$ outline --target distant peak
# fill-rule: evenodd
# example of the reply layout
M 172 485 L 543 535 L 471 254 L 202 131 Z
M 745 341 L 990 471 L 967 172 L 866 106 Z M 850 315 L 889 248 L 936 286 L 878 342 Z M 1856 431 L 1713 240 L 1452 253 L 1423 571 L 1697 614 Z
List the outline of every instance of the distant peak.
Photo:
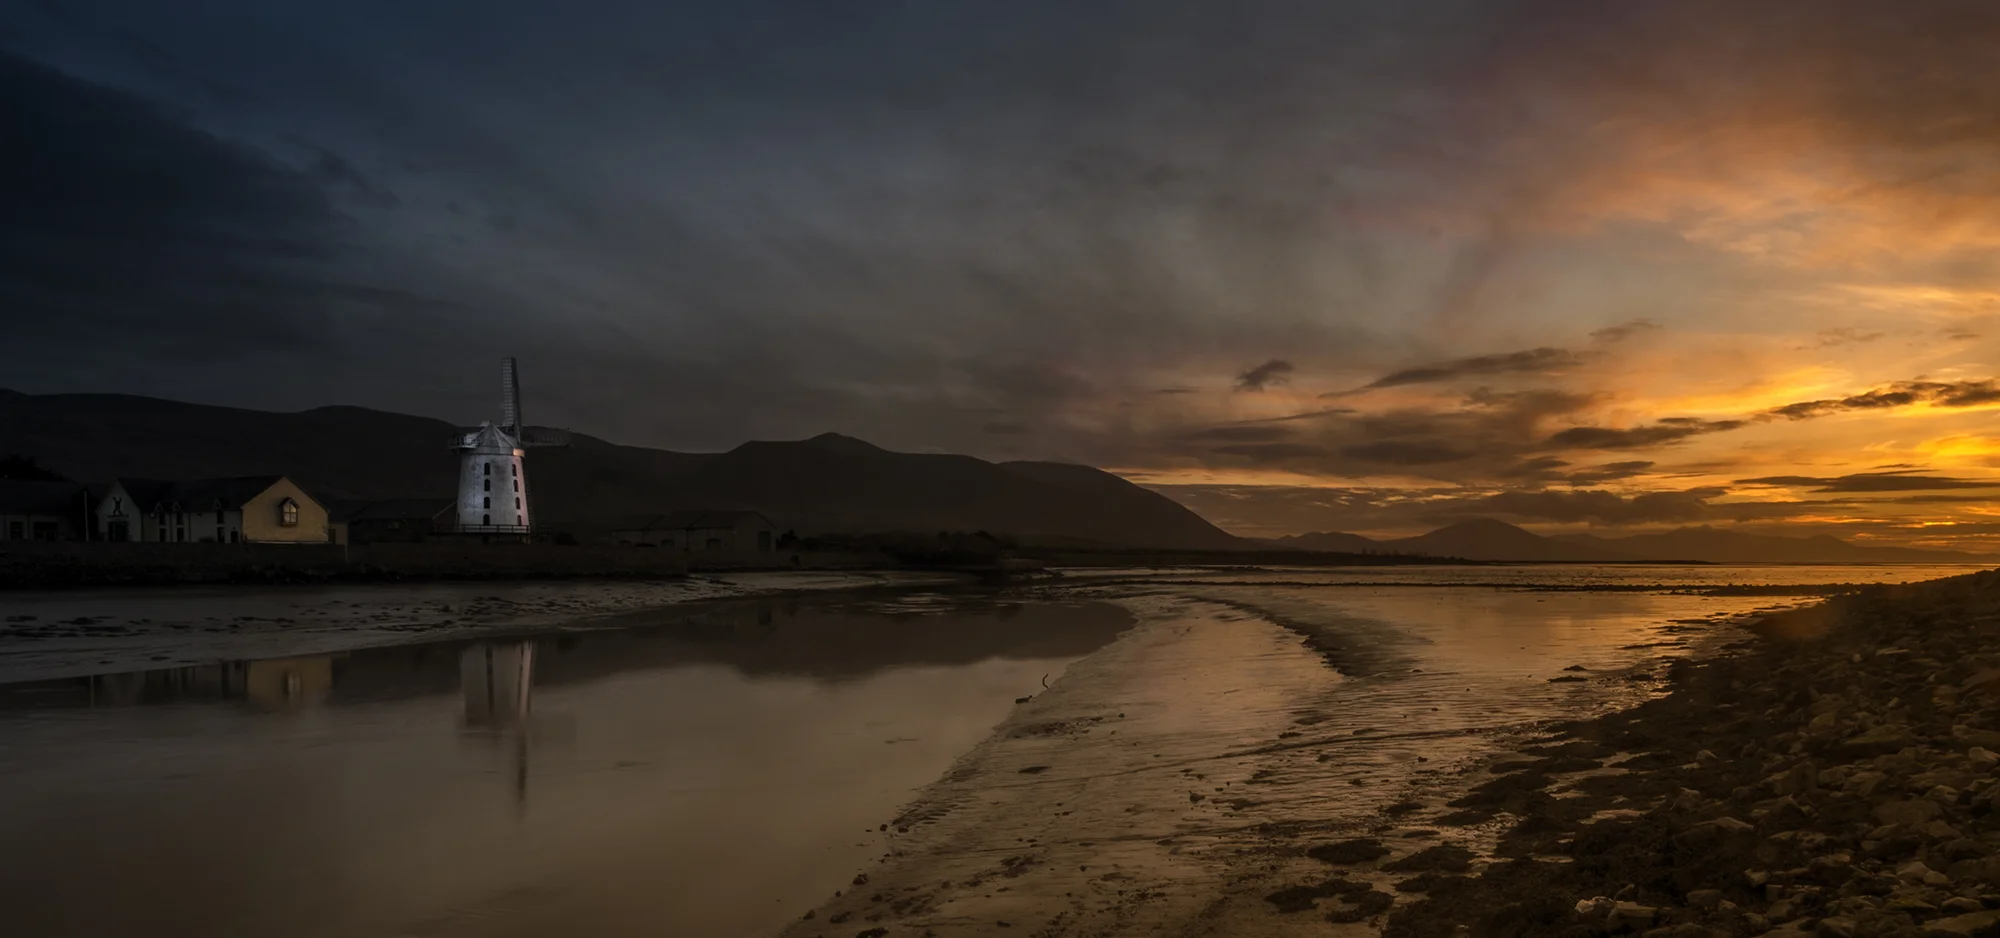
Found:
M 1449 525 L 1439 530 L 1448 530 L 1525 531 L 1515 525 L 1492 518 L 1476 518 Z
M 879 447 L 860 439 L 833 432 L 826 432 L 801 442 L 818 448 L 836 452 L 857 453 L 875 453 L 886 452 Z

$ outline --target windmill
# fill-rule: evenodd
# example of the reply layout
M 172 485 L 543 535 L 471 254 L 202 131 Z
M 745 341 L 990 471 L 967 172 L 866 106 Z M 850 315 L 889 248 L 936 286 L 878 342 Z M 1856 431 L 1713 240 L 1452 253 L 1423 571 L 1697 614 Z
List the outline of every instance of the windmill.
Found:
M 568 432 L 523 424 L 516 358 L 502 360 L 503 406 L 501 423 L 483 422 L 479 427 L 461 430 L 453 436 L 452 448 L 461 454 L 461 472 L 457 503 L 457 530 L 467 533 L 528 535 L 534 528 L 524 464 L 525 449 L 568 445 Z

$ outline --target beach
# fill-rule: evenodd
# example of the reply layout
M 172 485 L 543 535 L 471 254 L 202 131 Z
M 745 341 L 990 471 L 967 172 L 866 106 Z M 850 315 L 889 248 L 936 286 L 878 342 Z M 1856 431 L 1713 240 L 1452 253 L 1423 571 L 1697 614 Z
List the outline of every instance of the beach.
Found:
M 955 579 L 786 574 L 693 579 L 675 584 L 530 584 L 43 594 L 31 620 L 7 623 L 8 713 L 18 812 L 0 817 L 34 851 L 0 858 L 24 882 L 49 874 L 51 850 L 141 918 L 165 898 L 117 857 L 141 855 L 60 820 L 125 816 L 132 831 L 201 822 L 250 831 L 311 826 L 323 860 L 298 869 L 255 906 L 186 912 L 184 934 L 241 935 L 344 892 L 369 898 L 307 933 L 517 936 L 570 927 L 601 935 L 648 935 L 667 925 L 727 936 L 1485 935 L 1793 932 L 1874 935 L 1985 914 L 1984 842 L 1970 823 L 1985 788 L 1971 773 L 2000 743 L 1985 717 L 1979 631 L 1936 628 L 2000 612 L 2000 587 L 1988 573 L 1919 586 L 1847 587 L 1861 578 L 1933 579 L 1963 568 L 1488 567 L 1390 571 L 1223 568 L 1070 572 L 1032 585 L 974 589 Z M 463 662 L 524 660 L 533 651 L 534 713 L 491 744 L 456 744 L 488 719 Z M 259 866 L 271 845 L 247 839 L 236 853 L 188 855 L 170 836 L 149 848 L 184 881 L 174 901 L 219 890 Z M 238 672 L 240 660 L 305 679 L 305 691 L 238 701 L 202 682 Z M 75 912 L 49 892 L 13 897 L 56 935 Z M 163 733 L 209 757 L 171 760 L 144 741 Z M 276 783 L 289 801 L 218 796 Z M 158 792 L 142 812 L 121 794 L 138 784 Z M 355 878 L 406 854 L 402 876 Z M 1833 859 L 1843 855 L 1855 875 L 1829 883 Z

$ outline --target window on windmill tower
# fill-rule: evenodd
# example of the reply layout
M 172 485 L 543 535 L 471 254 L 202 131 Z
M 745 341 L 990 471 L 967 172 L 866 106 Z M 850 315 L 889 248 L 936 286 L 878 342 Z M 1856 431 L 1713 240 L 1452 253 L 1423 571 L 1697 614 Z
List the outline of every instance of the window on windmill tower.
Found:
M 491 468 L 492 464 L 489 462 L 483 464 L 484 475 L 491 476 Z
M 491 482 L 490 478 L 483 480 L 483 491 L 490 491 L 491 486 Z
M 299 522 L 299 505 L 293 500 L 287 497 L 279 504 L 279 523 L 283 526 L 297 526 Z
M 490 504 L 491 500 L 490 497 L 484 497 L 482 500 L 482 507 L 490 509 Z

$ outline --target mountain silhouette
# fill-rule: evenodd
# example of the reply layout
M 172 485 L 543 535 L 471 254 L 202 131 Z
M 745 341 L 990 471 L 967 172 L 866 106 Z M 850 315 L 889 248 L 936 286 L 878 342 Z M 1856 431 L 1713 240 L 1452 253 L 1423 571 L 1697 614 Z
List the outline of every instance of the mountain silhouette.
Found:
M 1324 532 L 1274 539 L 1266 543 L 1302 550 L 1333 550 L 1358 553 L 1411 554 L 1472 560 L 1594 562 L 1634 561 L 1732 563 L 1972 563 L 1990 558 L 1956 551 L 1857 545 L 1825 534 L 1797 537 L 1738 532 L 1704 526 L 1651 534 L 1612 537 L 1578 534 L 1543 536 L 1497 520 L 1479 519 L 1452 525 L 1412 538 L 1375 540 L 1348 533 Z
M 1391 552 L 1488 561 L 1605 561 L 1627 559 L 1622 555 L 1586 546 L 1567 543 L 1544 537 L 1507 523 L 1489 519 L 1476 519 L 1450 525 L 1420 536 L 1381 542 L 1383 548 Z
M 549 527 L 606 528 L 640 515 L 684 508 L 754 509 L 801 533 L 987 531 L 1032 541 L 1174 549 L 1231 549 L 1245 544 L 1164 496 L 1091 467 L 1043 462 L 994 463 L 963 455 L 898 453 L 831 432 L 802 441 L 747 442 L 725 453 L 696 454 L 620 445 L 577 433 L 567 448 L 535 450 L 528 459 L 528 477 L 539 515 Z M 286 474 L 324 498 L 450 497 L 456 484 L 457 458 L 447 447 L 456 425 L 428 418 L 344 406 L 280 413 L 108 394 L 30 395 L 0 390 L 0 435 L 9 450 L 36 456 L 43 465 L 84 482 L 122 477 L 191 478 L 261 474 Z
M 1958 563 L 1978 561 L 1982 557 L 1957 551 L 1857 545 L 1826 534 L 1798 537 L 1754 534 L 1703 526 L 1658 533 L 1609 538 L 1586 535 L 1558 535 L 1555 540 L 1651 560 L 1697 560 L 1720 563 L 1786 562 L 1791 563 Z

